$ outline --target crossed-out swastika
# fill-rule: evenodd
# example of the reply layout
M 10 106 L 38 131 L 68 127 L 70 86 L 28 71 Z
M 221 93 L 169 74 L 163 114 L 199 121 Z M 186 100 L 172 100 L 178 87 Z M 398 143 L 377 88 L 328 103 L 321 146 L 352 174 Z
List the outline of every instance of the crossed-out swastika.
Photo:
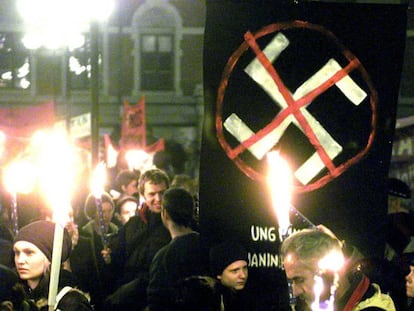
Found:
M 245 69 L 245 72 L 263 88 L 274 101 L 278 105 L 283 109 L 287 108 L 288 104 L 270 74 L 256 57 Z M 303 129 L 294 115 L 290 114 L 274 129 L 268 134 L 263 137 L 257 142 L 251 145 L 248 149 L 257 159 L 261 159 L 280 139 L 288 126 L 292 123 L 303 131 Z M 295 101 L 307 95 L 333 76 L 337 72 L 343 69 L 340 66 L 334 59 L 330 59 L 322 68 L 298 88 L 292 96 Z M 342 150 L 342 146 L 335 141 L 331 136 L 314 117 L 310 114 L 306 108 L 310 102 L 300 109 L 306 120 L 314 132 L 318 140 L 326 152 L 330 159 L 335 158 Z M 302 184 L 307 184 L 318 173 L 326 166 L 316 152 L 295 172 L 295 175 Z M 360 104 L 367 95 L 348 75 L 336 83 L 339 89 L 356 105 Z M 253 135 L 251 130 L 238 118 L 236 114 L 232 114 L 226 120 L 224 124 L 225 128 L 237 139 L 242 142 Z M 278 33 L 270 43 L 266 47 L 263 52 L 270 62 L 273 62 L 281 53 L 285 49 L 289 46 L 289 41 L 282 33 Z
M 347 168 L 361 159 L 369 149 L 373 139 L 375 117 L 376 93 L 365 70 L 356 58 L 348 51 L 344 55 L 350 61 L 344 68 L 332 57 L 315 73 L 310 77 L 292 93 L 284 84 L 272 63 L 289 47 L 290 43 L 287 37 L 281 32 L 277 33 L 262 51 L 261 51 L 255 39 L 261 35 L 293 27 L 313 26 L 308 23 L 296 21 L 289 24 L 273 24 L 260 34 L 253 36 L 250 32 L 246 32 L 244 46 L 234 53 L 228 65 L 229 70 L 223 78 L 218 97 L 218 113 L 221 113 L 219 104 L 222 100 L 228 77 L 237 60 L 246 48 L 251 48 L 257 56 L 243 69 L 245 73 L 261 87 L 281 110 L 271 123 L 255 133 L 243 121 L 236 113 L 230 114 L 223 123 L 225 129 L 242 144 L 234 148 L 230 148 L 221 135 L 222 127 L 220 118 L 215 119 L 219 140 L 229 157 L 250 177 L 257 177 L 256 173 L 252 168 L 248 168 L 238 156 L 242 151 L 247 150 L 258 160 L 262 160 L 265 154 L 278 143 L 284 134 L 288 126 L 292 124 L 301 130 L 307 137 L 316 150 L 295 172 L 295 176 L 302 185 L 306 185 L 326 167 L 330 175 L 324 178 L 324 184 L 339 175 Z M 359 70 L 370 91 L 371 108 L 373 117 L 371 123 L 372 131 L 368 140 L 366 148 L 338 168 L 333 164 L 333 160 L 342 152 L 343 148 L 307 109 L 314 99 L 328 90 L 331 86 L 336 86 L 341 92 L 353 105 L 358 106 L 369 96 L 348 74 L 355 69 Z M 314 26 L 315 30 L 321 30 L 321 26 Z M 314 189 L 316 186 L 309 185 L 308 189 Z

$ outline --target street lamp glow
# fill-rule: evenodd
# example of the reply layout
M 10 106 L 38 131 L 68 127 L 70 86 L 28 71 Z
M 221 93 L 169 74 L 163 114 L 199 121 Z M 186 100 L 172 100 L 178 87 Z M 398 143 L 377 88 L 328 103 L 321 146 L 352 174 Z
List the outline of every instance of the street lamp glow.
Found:
M 113 0 L 74 0 L 70 1 L 66 0 L 17 0 L 17 8 L 25 23 L 26 29 L 23 42 L 28 49 L 35 49 L 44 46 L 50 49 L 55 49 L 65 47 L 72 49 L 82 46 L 84 43 L 84 38 L 83 34 L 88 31 L 91 21 L 102 21 L 106 20 L 114 9 L 114 4 Z
M 84 0 L 76 0 L 76 2 L 79 2 L 79 7 L 85 6 L 84 13 L 85 11 L 89 15 L 88 19 L 90 20 L 92 19 L 98 21 L 104 21 L 108 19 L 111 14 L 114 10 L 115 7 L 114 0 L 89 0 L 85 2 Z

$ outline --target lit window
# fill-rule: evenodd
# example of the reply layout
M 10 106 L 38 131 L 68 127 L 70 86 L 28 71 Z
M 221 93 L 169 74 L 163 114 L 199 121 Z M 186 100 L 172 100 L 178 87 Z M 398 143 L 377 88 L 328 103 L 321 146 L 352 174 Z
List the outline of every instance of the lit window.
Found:
M 29 51 L 24 46 L 21 39 L 23 34 L 17 33 L 0 33 L 0 88 L 4 88 L 25 89 L 30 87 L 30 76 Z
M 156 50 L 156 37 L 151 35 L 147 35 L 143 37 L 143 52 L 146 53 L 151 52 L 155 52 Z
M 172 43 L 171 36 L 160 36 L 159 39 L 159 52 L 164 53 L 171 53 L 172 51 Z
M 91 69 L 90 60 L 91 51 L 90 50 L 90 41 L 88 36 L 85 36 L 85 40 L 83 45 L 71 51 L 69 57 L 68 61 L 69 75 L 69 82 L 71 90 L 86 90 L 90 88 Z M 100 80 L 102 76 L 101 71 L 101 66 L 102 60 L 101 55 L 99 55 L 98 64 L 100 67 L 98 70 Z M 101 86 L 101 80 L 100 83 Z

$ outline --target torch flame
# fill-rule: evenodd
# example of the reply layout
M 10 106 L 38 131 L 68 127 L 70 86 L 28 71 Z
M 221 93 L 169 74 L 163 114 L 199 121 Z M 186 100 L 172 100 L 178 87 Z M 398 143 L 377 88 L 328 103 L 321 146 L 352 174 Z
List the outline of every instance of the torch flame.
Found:
M 126 162 L 127 160 L 129 170 L 133 171 L 135 168 L 135 170 L 144 171 L 151 168 L 153 164 L 152 159 L 153 161 L 153 157 L 151 155 L 144 151 L 139 149 L 131 149 L 126 152 L 125 156 Z
M 106 166 L 104 162 L 100 162 L 96 167 L 92 175 L 91 182 L 91 190 L 92 194 L 96 197 L 101 197 L 102 193 L 104 192 L 104 188 L 106 181 Z
M 331 285 L 329 290 L 330 296 L 325 309 L 323 310 L 334 311 L 335 295 L 336 291 L 338 287 L 339 277 L 339 272 L 344 265 L 345 259 L 341 251 L 336 250 L 332 250 L 327 254 L 318 262 L 319 272 L 320 275 L 315 275 L 315 279 L 314 288 L 315 299 L 312 305 L 312 311 L 320 310 L 319 306 L 320 300 L 320 296 L 322 292 L 323 288 L 321 274 L 328 272 L 332 272 L 334 277 Z
M 6 136 L 4 132 L 2 131 L 0 131 L 0 160 L 3 156 L 3 154 L 5 150 L 6 140 Z
M 314 289 L 313 287 L 314 292 L 314 296 L 315 298 L 311 306 L 311 310 L 313 311 L 317 311 L 320 310 L 320 297 L 324 289 L 323 280 L 321 276 L 317 275 L 315 275 L 314 278 Z
M 326 256 L 321 259 L 318 264 L 320 269 L 324 271 L 326 271 L 339 272 L 344 265 L 345 261 L 343 254 L 341 252 L 333 250 L 333 251 L 329 252 Z
M 65 132 L 59 129 L 56 129 L 50 132 L 38 132 L 33 136 L 32 143 L 33 149 L 37 151 L 36 158 L 39 175 L 39 183 L 53 210 L 53 218 L 56 223 L 63 225 L 69 220 L 69 213 L 71 201 L 71 196 L 73 189 L 76 171 L 74 167 L 75 161 L 75 148 L 70 142 Z
M 35 168 L 29 161 L 25 160 L 20 160 L 13 162 L 7 166 L 4 172 L 3 178 L 4 182 L 6 188 L 9 193 L 21 193 L 26 194 L 31 192 L 36 182 L 36 172 Z
M 286 235 L 290 226 L 289 211 L 290 211 L 291 189 L 292 178 L 290 169 L 287 162 L 281 157 L 277 151 L 272 151 L 267 154 L 268 170 L 267 180 L 269 187 L 273 204 L 273 207 L 277 217 L 280 232 L 281 236 Z
M 108 144 L 106 151 L 107 151 L 106 158 L 107 166 L 108 168 L 112 168 L 116 167 L 119 152 L 114 148 L 112 144 Z

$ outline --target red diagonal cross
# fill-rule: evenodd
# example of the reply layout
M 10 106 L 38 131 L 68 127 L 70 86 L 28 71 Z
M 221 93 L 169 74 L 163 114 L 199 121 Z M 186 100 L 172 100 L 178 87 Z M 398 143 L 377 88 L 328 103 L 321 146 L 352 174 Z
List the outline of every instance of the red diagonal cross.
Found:
M 307 121 L 299 109 L 311 102 L 317 97 L 339 81 L 360 65 L 357 59 L 352 59 L 346 67 L 338 71 L 329 79 L 313 90 L 309 92 L 304 96 L 295 101 L 290 92 L 281 79 L 273 65 L 260 48 L 251 32 L 245 33 L 245 41 L 255 53 L 259 61 L 272 78 L 286 102 L 288 107 L 280 112 L 269 124 L 247 139 L 231 151 L 232 158 L 236 158 L 242 152 L 257 142 L 281 124 L 288 115 L 293 114 L 316 151 L 325 165 L 332 174 L 335 170 L 335 166 L 326 151 L 320 143 L 312 128 Z

